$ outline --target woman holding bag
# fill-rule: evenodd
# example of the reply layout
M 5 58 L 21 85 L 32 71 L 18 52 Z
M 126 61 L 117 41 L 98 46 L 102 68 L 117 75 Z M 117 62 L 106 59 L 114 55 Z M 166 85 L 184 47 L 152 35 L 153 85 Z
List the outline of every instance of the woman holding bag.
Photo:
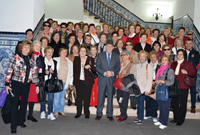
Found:
M 66 57 L 67 55 L 68 50 L 65 48 L 60 48 L 59 53 L 60 57 L 56 57 L 53 59 L 57 61 L 57 73 L 58 79 L 62 80 L 63 82 L 63 90 L 60 92 L 54 93 L 54 99 L 53 103 L 54 109 L 54 116 L 57 117 L 59 112 L 62 116 L 66 116 L 65 112 L 64 114 L 65 101 L 64 97 L 66 90 L 68 87 L 68 86 L 72 87 L 73 79 L 73 63 Z
M 45 73 L 44 80 L 46 81 L 52 77 L 50 76 L 57 77 L 57 70 L 56 68 L 57 62 L 54 60 L 52 58 L 54 51 L 53 47 L 47 46 L 44 51 L 45 55 L 44 60 Z M 53 103 L 54 93 L 49 93 L 45 91 L 45 98 L 44 102 L 41 102 L 41 107 L 40 111 L 41 111 L 40 117 L 41 119 L 45 119 L 46 117 L 46 96 L 48 93 L 48 116 L 47 118 L 51 120 L 55 120 L 56 119 L 53 114 Z
M 175 76 L 174 73 L 173 69 L 171 69 L 169 65 L 170 61 L 170 57 L 167 55 L 162 55 L 160 59 L 161 65 L 156 74 L 156 81 L 155 79 L 156 86 L 156 90 L 157 92 L 160 87 L 157 86 L 160 85 L 164 85 L 169 86 L 173 85 Z M 159 126 L 160 129 L 164 129 L 168 127 L 167 126 L 169 115 L 169 111 L 171 100 L 171 98 L 166 97 L 168 98 L 167 101 L 156 101 L 158 102 L 159 110 L 160 108 L 159 122 L 154 123 L 154 125 Z M 159 95 L 156 95 L 156 99 L 157 99 Z
M 196 75 L 196 73 L 193 67 L 192 62 L 184 60 L 185 50 L 181 49 L 180 48 L 177 52 L 177 61 L 173 62 L 171 66 L 175 73 L 176 78 L 179 82 L 180 91 L 180 95 L 179 96 L 172 99 L 173 100 L 172 105 L 174 115 L 174 119 L 171 121 L 169 122 L 174 123 L 176 123 L 177 126 L 181 126 L 184 122 L 187 110 L 187 106 L 188 92 L 190 87 L 185 84 L 184 77 L 186 76 L 190 76 L 188 77 L 194 78 Z
M 76 56 L 74 59 L 73 68 L 73 72 L 74 78 L 73 83 L 76 88 L 77 97 L 76 101 L 77 105 L 77 113 L 75 116 L 75 118 L 79 118 L 80 117 L 82 113 L 82 108 L 83 102 L 84 100 L 84 110 L 85 118 L 88 119 L 89 119 L 90 115 L 90 111 L 89 110 L 91 93 L 93 84 L 94 84 L 94 79 L 91 79 L 91 74 L 89 70 L 90 68 L 92 71 L 96 71 L 94 60 L 92 57 L 87 56 L 87 50 L 86 46 L 81 46 L 80 49 L 80 56 Z

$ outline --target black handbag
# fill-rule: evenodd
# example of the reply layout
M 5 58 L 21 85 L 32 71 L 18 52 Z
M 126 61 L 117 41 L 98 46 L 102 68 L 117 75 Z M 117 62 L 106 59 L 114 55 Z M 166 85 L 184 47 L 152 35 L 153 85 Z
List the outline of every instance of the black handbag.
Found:
M 169 86 L 168 87 L 168 92 L 169 98 L 171 98 L 178 97 L 180 94 L 179 82 L 178 81 L 175 77 L 173 85 Z M 170 67 L 167 71 L 166 75 L 165 80 L 167 80 L 168 70 L 170 69 Z
M 93 79 L 97 78 L 98 76 L 97 72 L 95 72 L 90 69 L 89 70 L 90 74 L 90 78 Z M 91 58 L 89 56 L 89 64 L 92 65 Z
M 63 89 L 63 83 L 61 79 L 60 81 L 57 77 L 53 77 L 53 75 L 51 75 L 51 78 L 45 81 L 45 91 L 50 92 L 48 93 L 52 93 L 61 92 Z
M 45 89 L 43 84 L 40 84 L 39 89 L 38 98 L 38 102 L 44 102 L 45 98 Z

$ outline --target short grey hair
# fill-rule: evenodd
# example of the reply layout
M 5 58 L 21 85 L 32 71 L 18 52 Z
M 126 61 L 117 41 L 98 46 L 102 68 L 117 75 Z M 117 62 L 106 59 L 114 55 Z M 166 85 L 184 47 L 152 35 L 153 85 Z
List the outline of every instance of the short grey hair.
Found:
M 83 32 L 81 33 L 85 33 L 83 31 L 82 29 L 78 29 L 76 32 L 76 36 L 80 30 L 81 31 Z
M 127 53 L 125 54 L 129 56 L 130 59 L 131 55 L 130 51 L 126 50 L 123 50 L 121 54 L 123 53 Z
M 41 49 L 42 47 L 41 42 L 38 40 L 34 40 L 33 43 L 33 48 L 36 43 L 40 43 Z

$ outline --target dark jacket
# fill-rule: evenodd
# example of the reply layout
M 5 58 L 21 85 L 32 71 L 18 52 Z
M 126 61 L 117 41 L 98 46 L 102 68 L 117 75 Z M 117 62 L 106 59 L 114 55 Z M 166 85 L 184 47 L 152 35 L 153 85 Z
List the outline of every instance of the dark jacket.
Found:
M 188 74 L 187 75 L 192 78 L 194 78 L 196 75 L 196 73 L 193 67 L 192 62 L 184 60 L 182 64 L 180 66 L 179 74 L 174 76 L 177 77 L 175 78 L 179 81 L 179 85 L 180 89 L 188 89 L 190 88 L 186 86 L 183 79 L 184 77 L 184 76 L 181 71 L 183 69 L 185 69 L 186 70 Z M 175 63 L 174 61 L 171 65 L 171 67 L 174 71 L 174 73 L 178 64 L 176 60 Z
M 59 49 L 62 48 L 67 48 L 68 49 L 66 45 L 62 43 L 61 42 L 60 40 L 57 44 L 52 38 L 51 43 L 49 43 L 49 47 L 50 45 L 54 50 L 53 57 L 59 57 Z
M 68 43 L 68 35 L 66 30 L 65 35 L 65 44 L 67 47 Z M 60 31 L 59 30 L 60 39 L 62 37 L 62 33 L 64 32 Z
M 73 68 L 73 72 L 74 78 L 73 83 L 77 89 L 78 85 L 79 86 L 80 75 L 81 65 L 81 60 L 80 56 L 76 56 L 74 59 Z M 94 81 L 95 80 L 91 79 L 91 75 L 89 69 L 85 69 L 84 67 L 85 81 L 85 85 L 88 86 L 93 85 Z M 89 65 L 91 66 L 91 70 L 94 71 L 96 71 L 96 68 L 94 67 L 95 63 L 94 64 L 94 59 L 88 56 L 87 61 L 86 59 L 85 65 Z
M 134 48 L 133 49 L 138 52 L 141 52 L 139 51 L 143 50 L 142 45 L 141 47 L 141 43 L 136 43 Z M 144 49 L 144 50 L 149 53 L 150 52 L 152 51 L 151 45 L 146 43 L 146 45 Z
M 199 56 L 200 58 L 199 52 L 193 49 L 192 49 L 189 54 L 189 57 L 187 55 L 187 53 L 185 53 L 185 60 L 191 61 L 193 65 L 193 67 L 195 70 L 195 72 L 196 70 L 197 72 L 196 67 L 199 63 Z M 189 58 L 187 60 L 187 56 Z
M 116 48 L 114 48 L 112 52 L 116 53 L 116 54 L 120 55 L 120 52 L 117 46 Z M 123 47 L 122 50 L 125 50 Z

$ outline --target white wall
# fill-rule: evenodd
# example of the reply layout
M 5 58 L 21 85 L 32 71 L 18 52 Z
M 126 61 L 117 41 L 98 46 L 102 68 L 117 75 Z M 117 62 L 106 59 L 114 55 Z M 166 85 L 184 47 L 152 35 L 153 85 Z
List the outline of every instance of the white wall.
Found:
M 16 0 L 18 1 L 12 0 L 0 0 L 0 19 L 1 17 L 0 26 L 0 31 L 13 32 L 23 32 L 27 29 L 29 28 L 34 29 L 44 13 L 44 0 Z
M 48 18 L 67 19 L 70 20 L 82 20 L 83 18 L 83 0 L 45 0 L 45 17 Z
M 194 23 L 200 33 L 200 10 L 199 6 L 200 4 L 200 0 L 195 0 L 194 13 Z

